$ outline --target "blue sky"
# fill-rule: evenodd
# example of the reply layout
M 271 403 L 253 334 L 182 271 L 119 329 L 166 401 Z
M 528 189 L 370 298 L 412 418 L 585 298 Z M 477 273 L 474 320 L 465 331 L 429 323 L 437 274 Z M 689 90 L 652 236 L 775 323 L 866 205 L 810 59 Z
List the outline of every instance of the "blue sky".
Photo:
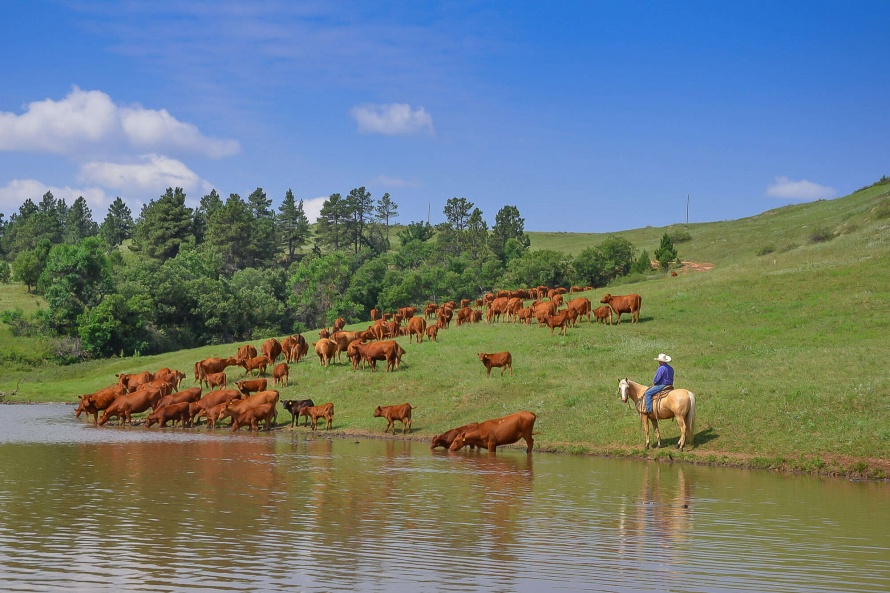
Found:
M 365 185 L 376 199 L 388 191 L 399 206 L 400 223 L 426 219 L 429 204 L 432 222 L 442 221 L 445 200 L 463 196 L 481 208 L 490 226 L 502 205 L 517 205 L 528 230 L 603 232 L 684 222 L 687 193 L 691 195 L 690 222 L 736 219 L 786 204 L 842 196 L 889 173 L 890 101 L 889 2 L 487 2 L 145 1 L 42 0 L 9 4 L 0 26 L 0 211 L 9 216 L 28 196 L 37 202 L 47 189 L 70 203 L 83 194 L 99 222 L 117 195 L 135 212 L 170 186 L 184 186 L 192 206 L 212 188 L 244 197 L 260 186 L 278 205 L 289 187 L 312 213 L 328 195 Z

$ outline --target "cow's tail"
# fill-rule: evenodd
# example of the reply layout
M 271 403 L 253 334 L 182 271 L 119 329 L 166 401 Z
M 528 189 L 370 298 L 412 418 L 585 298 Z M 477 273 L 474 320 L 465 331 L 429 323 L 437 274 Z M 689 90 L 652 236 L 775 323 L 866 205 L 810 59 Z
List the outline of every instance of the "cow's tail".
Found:
M 690 405 L 685 418 L 687 431 L 687 444 L 690 446 L 694 446 L 695 427 L 696 405 L 695 395 L 691 392 L 689 392 Z

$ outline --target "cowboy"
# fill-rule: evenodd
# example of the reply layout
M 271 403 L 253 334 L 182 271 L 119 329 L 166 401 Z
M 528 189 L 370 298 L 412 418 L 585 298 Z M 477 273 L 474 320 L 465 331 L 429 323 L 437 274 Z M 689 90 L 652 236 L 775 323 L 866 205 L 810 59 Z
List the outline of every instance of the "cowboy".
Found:
M 666 386 L 673 385 L 674 375 L 674 369 L 667 363 L 671 362 L 672 358 L 664 353 L 660 353 L 654 360 L 658 361 L 659 365 L 653 380 L 653 386 L 647 389 L 644 395 L 645 399 L 646 412 L 650 415 L 653 411 L 653 406 L 652 402 L 654 395 L 661 391 Z

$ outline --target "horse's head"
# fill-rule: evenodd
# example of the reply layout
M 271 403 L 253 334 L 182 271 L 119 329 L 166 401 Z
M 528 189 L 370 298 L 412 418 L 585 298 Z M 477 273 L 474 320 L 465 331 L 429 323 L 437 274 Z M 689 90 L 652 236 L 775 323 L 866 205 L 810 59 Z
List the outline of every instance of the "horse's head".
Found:
M 623 403 L 627 403 L 627 397 L 628 381 L 626 378 L 620 380 L 618 385 L 619 389 L 619 393 L 621 397 Z

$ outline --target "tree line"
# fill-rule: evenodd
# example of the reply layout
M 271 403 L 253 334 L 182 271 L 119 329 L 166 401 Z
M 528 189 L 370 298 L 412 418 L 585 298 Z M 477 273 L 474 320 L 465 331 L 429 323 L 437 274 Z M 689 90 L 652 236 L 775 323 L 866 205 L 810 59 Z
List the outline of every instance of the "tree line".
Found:
M 371 308 L 391 309 L 447 299 L 474 298 L 496 288 L 582 285 L 603 286 L 621 276 L 652 271 L 648 254 L 615 235 L 573 257 L 553 250 L 531 250 L 519 209 L 510 205 L 500 208 L 490 229 L 481 210 L 464 197 L 450 198 L 444 205 L 445 222 L 433 226 L 420 220 L 397 226 L 398 206 L 388 193 L 376 200 L 363 186 L 344 194 L 334 193 L 325 201 L 315 225 L 307 219 L 303 203 L 288 189 L 278 208 L 260 187 L 245 198 L 233 193 L 224 201 L 214 189 L 190 209 L 182 188 L 171 188 L 144 206 L 136 219 L 120 197 L 112 203 L 102 224 L 95 223 L 85 200 L 80 196 L 70 207 L 47 192 L 37 204 L 29 199 L 6 222 L 0 214 L 0 281 L 16 280 L 45 297 L 48 307 L 27 318 L 21 311 L 4 311 L 2 319 L 17 332 L 68 338 L 79 346 L 69 359 L 157 352 L 285 334 L 330 325 L 337 316 L 353 322 L 366 318 Z M 665 250 L 664 238 L 657 259 L 676 260 L 676 251 Z

